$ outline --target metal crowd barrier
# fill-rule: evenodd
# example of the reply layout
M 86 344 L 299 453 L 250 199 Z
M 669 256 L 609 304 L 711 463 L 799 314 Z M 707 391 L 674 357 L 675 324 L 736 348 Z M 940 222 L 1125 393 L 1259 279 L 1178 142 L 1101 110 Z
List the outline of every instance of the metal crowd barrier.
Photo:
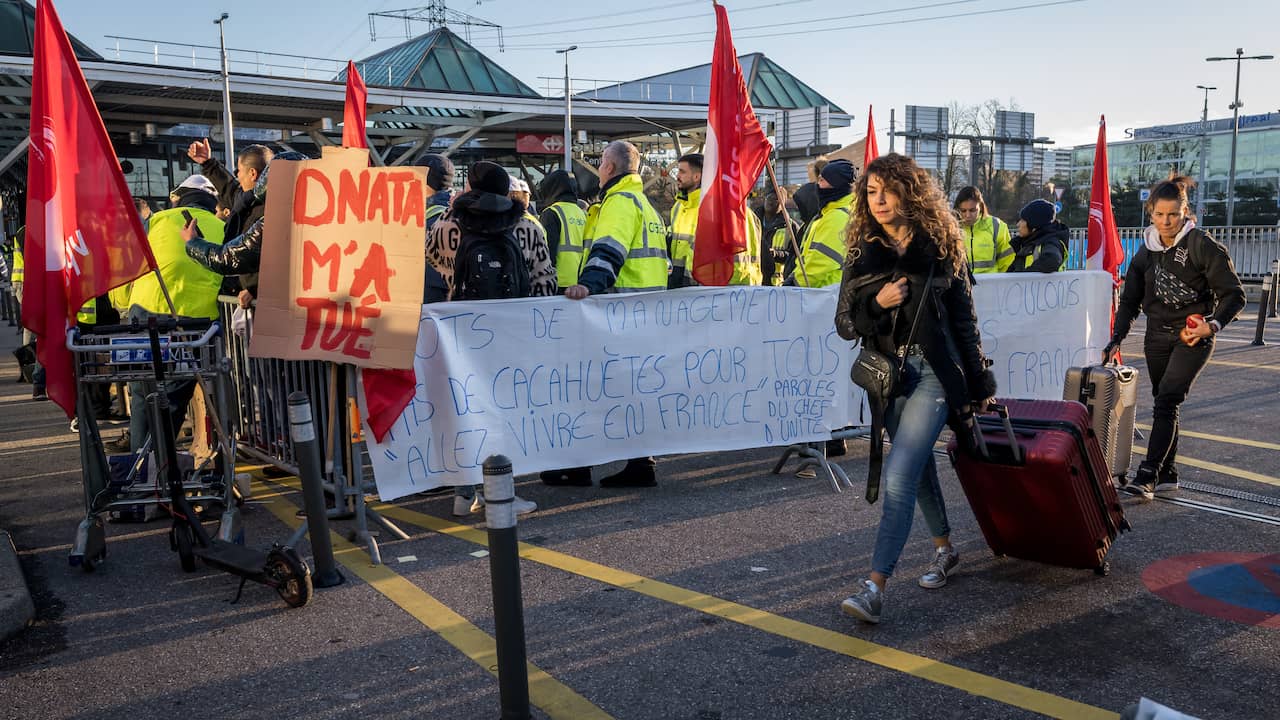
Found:
M 219 296 L 220 312 L 231 370 L 236 402 L 234 416 L 241 449 L 245 454 L 296 474 L 298 466 L 289 434 L 288 395 L 295 391 L 304 391 L 311 400 L 319 446 L 327 450 L 334 431 L 329 410 L 333 369 L 331 364 L 318 361 L 287 361 L 269 358 L 249 358 L 248 351 L 252 330 L 252 309 L 245 310 L 242 318 L 236 318 L 239 303 L 235 297 Z M 327 476 L 332 470 L 330 463 L 326 463 Z
M 1280 227 L 1270 226 L 1236 226 L 1232 227 L 1207 227 L 1203 229 L 1225 246 L 1233 259 L 1238 275 L 1244 280 L 1259 281 L 1271 273 L 1273 262 L 1280 259 Z M 1075 270 L 1084 269 L 1087 238 L 1087 228 L 1072 228 L 1066 269 Z M 1143 243 L 1143 227 L 1126 227 L 1118 229 L 1125 252 L 1125 259 L 1120 269 L 1121 274 L 1127 271 L 1129 263 Z

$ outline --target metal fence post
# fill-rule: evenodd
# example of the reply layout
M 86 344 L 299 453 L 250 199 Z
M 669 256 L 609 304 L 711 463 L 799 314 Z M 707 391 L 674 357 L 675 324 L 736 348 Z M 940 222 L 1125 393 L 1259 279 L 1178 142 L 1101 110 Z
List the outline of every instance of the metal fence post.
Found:
M 502 720 L 527 720 L 532 717 L 530 710 L 516 520 L 514 484 L 511 461 L 501 454 L 487 457 L 483 464 L 484 488 L 492 591 L 494 607 L 497 660 Z
M 1274 260 L 1271 264 L 1271 309 L 1267 311 L 1267 318 L 1275 318 L 1277 310 L 1280 310 L 1280 292 L 1276 292 L 1276 288 L 1280 288 L 1280 260 Z
M 1254 346 L 1263 346 L 1266 344 L 1264 338 L 1265 326 L 1272 295 L 1275 293 L 1275 275 L 1269 275 L 1263 278 L 1263 289 L 1259 304 L 1255 334 L 1255 337 L 1251 343 Z
M 290 422 L 290 431 L 301 479 L 308 526 L 315 568 L 312 580 L 313 586 L 322 588 L 340 585 L 345 579 L 336 568 L 329 531 L 327 511 L 325 507 L 322 470 L 320 463 L 320 453 L 313 420 L 310 400 L 304 391 L 295 391 L 288 396 L 288 414 Z

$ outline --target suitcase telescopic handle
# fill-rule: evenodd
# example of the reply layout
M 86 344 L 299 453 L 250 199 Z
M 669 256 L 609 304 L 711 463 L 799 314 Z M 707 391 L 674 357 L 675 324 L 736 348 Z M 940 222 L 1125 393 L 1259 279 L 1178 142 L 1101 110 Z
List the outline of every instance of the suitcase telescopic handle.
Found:
M 1011 422 L 1007 406 L 993 402 L 987 410 L 999 417 L 1005 430 L 1014 462 L 1022 463 L 1022 453 Z M 970 418 L 971 426 L 976 445 L 983 459 L 990 460 L 990 456 L 981 427 L 976 414 Z

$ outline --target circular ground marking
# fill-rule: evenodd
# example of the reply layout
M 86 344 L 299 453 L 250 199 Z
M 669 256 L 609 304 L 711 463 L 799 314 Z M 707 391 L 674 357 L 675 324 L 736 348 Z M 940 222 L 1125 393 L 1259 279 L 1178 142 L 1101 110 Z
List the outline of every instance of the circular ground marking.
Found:
M 1244 624 L 1280 629 L 1280 554 L 1221 552 L 1210 552 L 1173 557 L 1155 562 L 1144 570 L 1142 578 L 1147 588 L 1164 599 L 1202 614 Z

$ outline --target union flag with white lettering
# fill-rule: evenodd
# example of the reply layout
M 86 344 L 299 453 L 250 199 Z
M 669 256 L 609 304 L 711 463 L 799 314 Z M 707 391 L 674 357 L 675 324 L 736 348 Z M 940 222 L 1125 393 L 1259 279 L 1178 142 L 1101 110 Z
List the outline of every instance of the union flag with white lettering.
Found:
M 26 269 L 22 319 L 25 326 L 38 336 L 37 357 L 45 368 L 48 396 L 70 415 L 74 413 L 76 396 L 73 360 L 65 344 L 65 333 L 83 303 L 137 278 L 155 267 L 155 261 L 114 150 L 67 36 L 50 0 L 39 0 L 36 11 L 28 177 L 27 228 L 24 251 Z

